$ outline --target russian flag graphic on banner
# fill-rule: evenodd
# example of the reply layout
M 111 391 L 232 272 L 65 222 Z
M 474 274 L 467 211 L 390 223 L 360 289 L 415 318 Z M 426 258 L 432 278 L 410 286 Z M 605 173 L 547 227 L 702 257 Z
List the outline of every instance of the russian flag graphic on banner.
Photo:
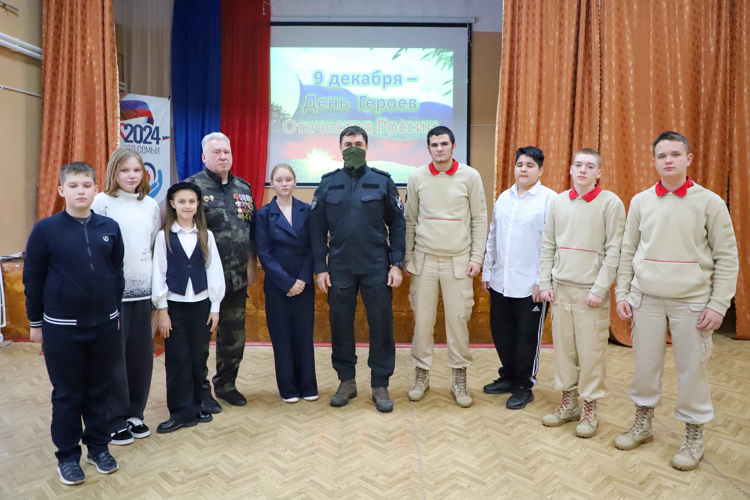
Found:
M 138 100 L 125 100 L 120 102 L 120 121 L 125 121 L 146 116 L 148 124 L 153 125 L 154 123 L 154 119 L 151 110 L 146 102 Z

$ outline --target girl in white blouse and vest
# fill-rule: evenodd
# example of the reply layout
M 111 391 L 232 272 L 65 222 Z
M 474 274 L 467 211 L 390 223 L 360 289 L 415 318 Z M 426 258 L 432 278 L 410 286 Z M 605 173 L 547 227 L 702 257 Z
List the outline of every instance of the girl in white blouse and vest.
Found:
M 112 218 L 119 224 L 125 249 L 124 258 L 125 289 L 119 311 L 123 345 L 114 364 L 114 372 L 108 400 L 108 425 L 112 445 L 128 445 L 136 438 L 144 438 L 150 435 L 150 430 L 143 422 L 145 408 L 150 391 L 153 363 L 153 344 L 151 320 L 151 300 L 152 247 L 161 223 L 159 205 L 149 196 L 150 184 L 142 158 L 136 151 L 126 148 L 118 148 L 113 152 L 108 164 L 104 192 L 97 194 L 90 209 L 95 213 Z
M 166 433 L 212 420 L 212 415 L 201 411 L 201 392 L 205 351 L 218 324 L 220 305 L 225 293 L 225 284 L 222 265 L 213 234 L 207 228 L 200 189 L 193 183 L 179 182 L 168 189 L 164 227 L 157 235 L 155 244 L 152 286 L 152 301 L 158 310 L 158 328 L 165 339 L 165 363 L 167 383 L 167 404 L 171 417 L 157 427 L 157 433 Z

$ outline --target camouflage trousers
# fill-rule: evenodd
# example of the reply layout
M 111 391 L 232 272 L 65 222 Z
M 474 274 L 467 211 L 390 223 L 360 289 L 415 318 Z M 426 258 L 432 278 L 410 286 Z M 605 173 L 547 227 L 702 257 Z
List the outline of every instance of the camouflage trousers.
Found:
M 220 316 L 216 336 L 216 374 L 212 380 L 215 392 L 224 393 L 236 389 L 235 382 L 238 374 L 239 366 L 243 358 L 246 339 L 245 320 L 246 314 L 247 286 L 235 291 L 227 291 L 221 303 Z M 204 398 L 211 395 L 211 388 L 208 378 L 208 368 L 207 364 L 209 353 L 209 345 L 205 344 L 203 394 Z

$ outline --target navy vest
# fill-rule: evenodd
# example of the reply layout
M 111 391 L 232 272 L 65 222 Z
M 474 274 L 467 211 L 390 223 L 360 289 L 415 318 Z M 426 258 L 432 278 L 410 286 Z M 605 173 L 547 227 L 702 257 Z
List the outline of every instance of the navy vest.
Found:
M 194 250 L 190 258 L 188 258 L 176 233 L 170 230 L 169 234 L 171 250 L 167 252 L 167 268 L 166 279 L 169 291 L 176 294 L 184 296 L 186 293 L 188 280 L 191 280 L 194 293 L 197 294 L 207 290 L 207 276 L 203 257 L 203 253 L 199 242 L 197 242 Z

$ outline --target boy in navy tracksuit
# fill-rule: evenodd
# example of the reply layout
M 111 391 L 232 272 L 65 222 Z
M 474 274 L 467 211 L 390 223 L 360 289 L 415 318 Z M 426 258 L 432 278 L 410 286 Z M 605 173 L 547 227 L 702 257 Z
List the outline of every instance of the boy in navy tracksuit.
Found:
M 112 219 L 92 213 L 90 207 L 97 190 L 94 169 L 86 163 L 74 162 L 61 167 L 59 193 L 66 201 L 66 210 L 37 222 L 29 236 L 24 263 L 23 281 L 25 288 L 27 316 L 31 327 L 31 339 L 37 342 L 44 341 L 45 360 L 52 386 L 52 440 L 57 448 L 58 470 L 63 484 L 80 484 L 86 479 L 79 464 L 81 453 L 80 440 L 88 447 L 87 462 L 96 465 L 98 472 L 107 474 L 116 471 L 118 466 L 108 450 L 110 435 L 107 428 L 107 399 L 114 361 L 122 345 L 118 324 L 118 309 L 124 289 L 123 264 L 124 248 L 118 224 Z

